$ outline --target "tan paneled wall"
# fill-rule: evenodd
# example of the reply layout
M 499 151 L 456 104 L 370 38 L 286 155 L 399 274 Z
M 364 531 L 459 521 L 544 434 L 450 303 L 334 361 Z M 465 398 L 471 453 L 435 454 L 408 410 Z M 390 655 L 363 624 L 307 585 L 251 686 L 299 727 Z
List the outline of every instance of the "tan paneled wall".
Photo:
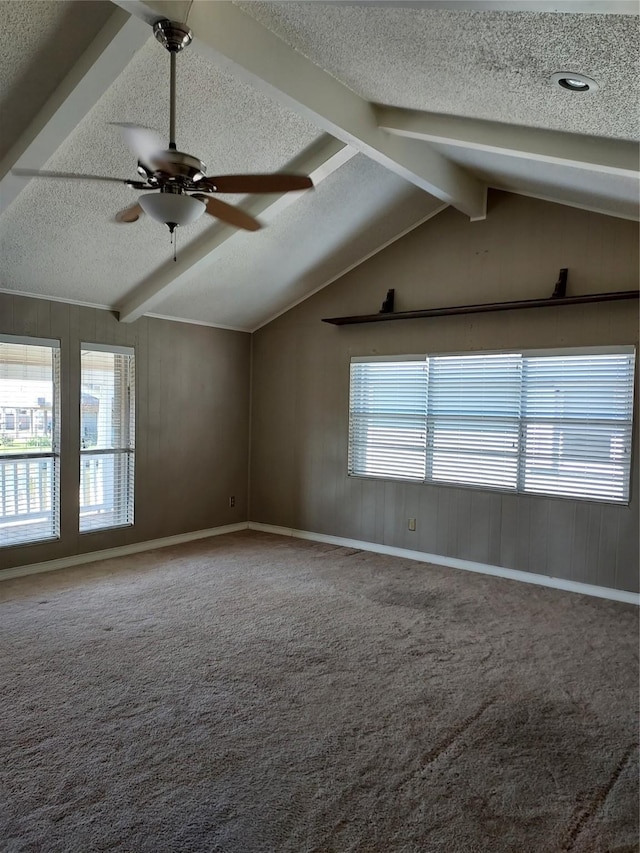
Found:
M 60 338 L 62 347 L 61 539 L 57 542 L 0 549 L 0 569 L 12 567 L 243 521 L 247 519 L 247 460 L 249 416 L 250 335 L 145 317 L 133 324 L 119 324 L 112 312 L 37 299 L 0 294 L 0 333 Z M 79 425 L 79 346 L 81 341 L 134 346 L 136 355 L 136 467 L 135 522 L 134 527 L 80 535 L 78 531 Z M 228 496 L 236 495 L 236 507 L 230 509 Z
M 504 193 L 491 193 L 488 220 L 474 223 L 450 208 L 253 335 L 253 369 L 250 520 L 406 548 L 627 590 L 638 589 L 638 417 L 635 426 L 632 502 L 629 507 L 464 489 L 347 478 L 348 389 L 350 356 L 638 343 L 638 303 L 634 301 L 340 327 L 320 323 L 322 317 L 378 312 L 388 287 L 396 288 L 396 310 L 551 296 L 560 267 L 569 267 L 569 294 L 631 289 L 638 287 L 638 224 Z M 417 517 L 417 532 L 407 531 L 407 518 Z

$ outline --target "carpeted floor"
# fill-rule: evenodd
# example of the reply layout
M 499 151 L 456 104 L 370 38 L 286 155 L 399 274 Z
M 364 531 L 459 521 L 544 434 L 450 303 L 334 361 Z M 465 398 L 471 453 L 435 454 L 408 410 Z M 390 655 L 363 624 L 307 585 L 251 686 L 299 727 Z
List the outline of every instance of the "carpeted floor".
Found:
M 0 584 L 0 850 L 40 853 L 197 853 L 404 853 L 458 851 L 465 853 L 630 853 L 637 850 L 638 613 L 635 607 L 334 546 L 246 532 Z

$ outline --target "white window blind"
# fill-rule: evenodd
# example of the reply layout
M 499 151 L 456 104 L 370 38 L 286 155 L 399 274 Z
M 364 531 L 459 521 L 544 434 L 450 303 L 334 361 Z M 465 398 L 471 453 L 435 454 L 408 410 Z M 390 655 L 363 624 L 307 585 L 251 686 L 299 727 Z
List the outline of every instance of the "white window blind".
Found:
M 60 386 L 59 341 L 0 336 L 0 546 L 10 546 L 56 538 L 59 534 L 59 392 Z
M 521 371 L 521 358 L 519 354 L 489 354 L 469 356 L 438 356 L 429 358 L 429 386 L 428 395 L 430 480 L 491 486 L 497 488 L 515 490 L 517 485 Z
M 523 383 L 523 422 L 522 491 L 597 499 L 608 501 L 628 501 L 631 457 L 634 356 L 629 353 L 586 354 L 524 358 Z
M 603 348 L 587 352 L 574 350 L 527 353 L 484 353 L 449 356 L 415 356 L 404 359 L 352 359 L 351 370 L 349 446 L 349 473 L 353 475 L 469 485 L 506 491 L 534 493 L 616 502 L 628 502 L 630 473 L 635 350 L 624 346 L 615 351 Z
M 133 349 L 82 344 L 81 357 L 80 440 L 80 531 L 83 532 L 133 524 L 134 508 L 135 399 L 135 366 Z
M 351 362 L 351 387 L 349 449 L 350 458 L 349 465 L 350 472 L 370 476 L 404 479 L 423 479 L 425 475 L 426 421 L 426 378 L 427 365 L 424 359 L 417 361 L 397 361 Z

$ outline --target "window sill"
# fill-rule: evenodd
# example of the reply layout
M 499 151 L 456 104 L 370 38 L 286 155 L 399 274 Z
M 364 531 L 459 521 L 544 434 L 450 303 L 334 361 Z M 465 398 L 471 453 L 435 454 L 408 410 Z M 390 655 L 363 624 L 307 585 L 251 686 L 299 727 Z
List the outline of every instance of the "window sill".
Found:
M 502 488 L 493 488 L 489 486 L 441 481 L 422 480 L 406 478 L 398 478 L 347 473 L 348 478 L 353 479 L 395 483 L 410 484 L 421 486 L 476 491 L 517 497 L 543 499 L 552 499 L 625 508 L 629 508 L 632 499 L 618 501 L 606 500 L 600 500 L 588 497 L 561 495 L 551 493 L 533 492 Z

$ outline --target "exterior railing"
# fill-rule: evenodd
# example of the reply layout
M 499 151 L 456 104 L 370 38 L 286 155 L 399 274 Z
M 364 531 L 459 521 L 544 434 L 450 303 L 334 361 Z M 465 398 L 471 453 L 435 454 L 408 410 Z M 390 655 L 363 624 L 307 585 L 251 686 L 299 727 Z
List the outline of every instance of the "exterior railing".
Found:
M 0 456 L 0 527 L 31 522 L 42 522 L 51 519 L 55 503 L 55 475 L 56 457 L 48 454 L 34 454 L 30 456 Z M 80 475 L 80 514 L 113 512 L 113 489 L 108 486 L 113 481 L 113 459 L 108 457 L 82 457 Z
M 25 521 L 51 515 L 54 497 L 54 472 L 55 458 L 50 455 L 34 455 L 34 458 L 0 458 L 0 524 L 12 521 Z
M 114 464 L 112 456 L 88 454 L 82 454 L 80 460 L 80 514 L 89 512 L 94 513 L 112 512 L 114 508 L 113 499 L 113 492 Z

